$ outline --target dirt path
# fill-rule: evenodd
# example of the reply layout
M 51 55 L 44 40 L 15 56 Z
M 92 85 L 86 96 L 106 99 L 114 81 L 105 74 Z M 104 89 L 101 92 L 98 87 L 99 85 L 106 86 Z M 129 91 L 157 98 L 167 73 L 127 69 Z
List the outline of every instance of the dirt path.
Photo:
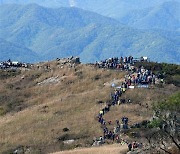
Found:
M 128 149 L 127 150 L 127 145 L 123 145 L 123 146 L 119 144 L 115 144 L 113 145 L 109 145 L 98 147 L 87 148 L 77 149 L 67 151 L 57 152 L 52 154 L 122 154 L 126 153 Z

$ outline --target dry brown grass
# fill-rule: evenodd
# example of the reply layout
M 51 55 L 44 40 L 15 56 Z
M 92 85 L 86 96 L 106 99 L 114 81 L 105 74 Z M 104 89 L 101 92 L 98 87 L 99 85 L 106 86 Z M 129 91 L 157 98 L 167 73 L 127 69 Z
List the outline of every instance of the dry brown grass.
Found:
M 6 151 L 17 147 L 18 145 L 29 146 L 35 150 L 40 149 L 44 152 L 48 152 L 56 150 L 60 150 L 66 148 L 72 148 L 61 144 L 63 143 L 57 139 L 62 136 L 68 134 L 76 139 L 75 146 L 85 146 L 91 144 L 92 140 L 94 136 L 99 136 L 101 130 L 95 118 L 101 106 L 97 104 L 98 99 L 104 101 L 108 99 L 107 93 L 111 92 L 109 87 L 104 88 L 103 84 L 115 77 L 123 78 L 123 73 L 116 73 L 101 70 L 97 70 L 89 66 L 80 65 L 75 68 L 77 69 L 65 67 L 61 69 L 56 66 L 55 62 L 51 62 L 51 70 L 48 71 L 34 68 L 33 70 L 21 72 L 18 76 L 6 79 L 0 87 L 1 93 L 3 93 L 7 96 L 11 96 L 15 100 L 20 97 L 22 100 L 22 104 L 24 107 L 21 111 L 17 112 L 14 109 L 10 112 L 0 118 L 0 143 L 1 147 L 0 152 Z M 60 82 L 56 84 L 39 86 L 37 83 L 54 76 L 59 76 Z M 66 127 L 71 130 L 66 133 L 62 131 Z M 7 84 L 11 85 L 11 88 L 6 88 Z M 2 106 L 6 106 L 6 102 L 2 102 Z M 20 78 L 24 75 L 24 79 Z
M 104 105 L 96 103 L 100 100 L 105 101 L 109 99 L 111 88 L 107 86 L 104 86 L 104 83 L 112 81 L 114 78 L 119 79 L 123 78 L 125 73 L 93 68 L 92 66 L 79 65 L 74 68 L 65 67 L 63 68 L 59 68 L 56 62 L 50 62 L 51 70 L 39 69 L 35 67 L 31 70 L 27 71 L 22 71 L 21 74 L 1 80 L 0 89 L 0 98 L 1 100 L 0 105 L 4 110 L 12 99 L 13 106 L 8 111 L 8 113 L 0 117 L 0 153 L 5 152 L 9 150 L 14 149 L 20 145 L 29 147 L 33 153 L 45 153 L 75 148 L 76 147 L 88 146 L 92 144 L 93 137 L 99 136 L 102 132 L 100 126 L 95 118 L 99 112 L 99 111 Z M 120 118 L 124 115 L 130 116 L 130 122 L 134 122 L 138 119 L 142 120 L 148 118 L 152 112 L 147 112 L 147 109 L 143 108 L 142 107 L 141 114 L 139 114 L 139 107 L 135 101 L 132 106 L 123 105 L 122 108 L 117 107 L 113 108 L 113 112 L 109 112 L 106 116 L 107 119 L 116 119 Z M 56 84 L 44 85 L 38 85 L 36 84 L 50 77 L 54 77 L 59 75 L 60 82 Z M 68 139 L 76 139 L 73 145 L 65 145 L 57 138 L 61 138 L 65 136 Z M 143 99 L 142 103 L 146 103 L 147 98 L 142 95 L 150 92 L 143 93 L 146 91 L 138 91 L 137 101 L 142 98 Z M 136 100 L 136 95 L 133 90 L 132 94 L 132 98 Z M 63 128 L 67 128 L 71 130 L 67 132 L 63 132 Z M 159 97 L 156 93 L 151 92 L 149 96 L 153 95 Z M 129 97 L 132 92 L 128 92 L 126 96 Z M 15 101 L 20 100 L 20 105 Z M 8 99 L 4 99 L 4 95 L 8 97 Z M 24 75 L 24 79 L 20 78 Z
M 107 145 L 109 146 L 105 145 L 107 146 L 97 147 L 89 148 L 77 149 L 69 151 L 66 151 L 54 153 L 55 154 L 111 154 L 109 153 L 116 154 L 123 154 L 127 152 L 127 146 L 117 145 L 119 144 L 115 145 L 117 144 L 113 145 Z

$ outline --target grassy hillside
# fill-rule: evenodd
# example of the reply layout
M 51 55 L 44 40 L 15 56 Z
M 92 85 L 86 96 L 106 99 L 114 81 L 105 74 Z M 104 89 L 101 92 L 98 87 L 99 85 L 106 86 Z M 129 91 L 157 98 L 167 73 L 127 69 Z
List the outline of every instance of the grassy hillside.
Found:
M 100 154 L 104 153 L 102 154 L 107 154 L 111 153 L 116 154 L 125 154 L 128 150 L 127 151 L 127 147 L 126 145 L 122 146 L 121 146 L 117 144 L 118 145 L 110 145 L 101 147 L 85 148 L 77 149 L 73 150 L 65 151 L 54 153 L 55 154 L 78 154 L 76 153 L 81 154 L 91 154 L 93 153 Z
M 99 100 L 105 102 L 110 99 L 110 93 L 113 89 L 107 85 L 115 79 L 122 80 L 127 72 L 122 72 L 110 70 L 97 69 L 91 66 L 85 65 L 79 65 L 72 68 L 67 65 L 62 66 L 57 62 L 53 62 L 36 64 L 31 70 L 7 71 L 1 71 L 0 82 L 1 80 L 0 91 L 0 136 L 2 140 L 0 140 L 0 153 L 9 153 L 19 148 L 27 152 L 28 148 L 32 153 L 43 153 L 54 152 L 67 149 L 71 149 L 77 147 L 84 147 L 91 146 L 93 142 L 93 137 L 99 136 L 103 133 L 96 119 L 97 114 L 104 104 L 98 104 Z M 153 102 L 169 96 L 179 89 L 172 85 L 166 85 L 162 88 L 154 87 L 154 89 L 142 89 L 130 90 L 122 97 L 132 99 L 132 104 L 125 104 L 121 106 L 121 108 L 116 107 L 112 108 L 112 112 L 107 113 L 105 118 L 108 120 L 121 119 L 122 116 L 128 116 L 130 124 L 147 120 L 152 116 L 151 106 Z M 74 139 L 75 143 L 68 145 L 63 143 L 63 141 L 68 139 Z M 68 128 L 70 131 L 64 131 L 64 128 Z M 45 67 L 50 65 L 50 69 L 45 69 L 48 67 Z M 141 106 L 141 112 L 138 111 Z
M 153 31 L 141 31 L 126 27 L 124 27 L 115 20 L 90 12 L 75 8 L 68 8 L 52 9 L 44 8 L 34 4 L 25 6 L 17 5 L 1 5 L 0 18 L 0 29 L 1 37 L 7 41 L 23 46 L 39 54 L 43 60 L 50 60 L 58 57 L 75 56 L 80 56 L 83 62 L 94 62 L 97 60 L 108 58 L 114 56 L 119 56 L 132 55 L 135 57 L 146 56 L 150 57 L 154 61 L 174 63 L 179 63 L 180 55 L 179 53 L 180 49 L 178 43 L 178 33 L 171 33 L 171 40 L 168 36 L 169 33 L 157 33 Z

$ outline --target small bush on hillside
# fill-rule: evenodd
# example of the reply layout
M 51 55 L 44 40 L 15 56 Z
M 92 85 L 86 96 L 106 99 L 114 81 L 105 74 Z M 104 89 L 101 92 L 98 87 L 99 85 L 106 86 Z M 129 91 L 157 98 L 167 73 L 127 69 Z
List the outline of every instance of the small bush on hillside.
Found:
M 98 80 L 102 77 L 99 75 L 95 75 L 95 77 L 93 77 L 93 80 Z
M 180 112 L 180 92 L 177 92 L 177 93 L 168 98 L 168 99 L 161 102 L 159 102 L 156 104 L 155 104 L 154 108 L 155 110 L 166 111 Z
M 12 84 L 7 84 L 6 87 L 8 89 L 13 89 L 14 87 L 14 85 Z
M 66 132 L 70 130 L 67 128 L 63 128 L 63 132 Z
M 148 124 L 148 128 L 156 128 L 161 126 L 162 122 L 160 119 L 155 119 Z
M 4 115 L 6 113 L 4 108 L 2 107 L 0 107 L 0 116 Z

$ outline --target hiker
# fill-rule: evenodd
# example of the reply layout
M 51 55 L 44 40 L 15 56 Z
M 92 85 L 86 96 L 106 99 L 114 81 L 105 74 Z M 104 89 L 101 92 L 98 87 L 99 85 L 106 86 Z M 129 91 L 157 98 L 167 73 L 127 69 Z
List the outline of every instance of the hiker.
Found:
M 100 120 L 101 125 L 102 123 L 103 125 L 104 120 L 102 117 Z
M 116 120 L 116 124 L 119 125 L 119 120 Z
M 128 103 L 131 103 L 131 99 L 128 99 Z
M 114 127 L 113 131 L 116 135 L 116 132 L 117 134 L 116 127 Z
M 103 139 L 104 140 L 102 136 L 100 136 L 99 141 L 100 139 L 101 143 L 103 143 Z
M 116 135 L 116 139 L 115 137 L 117 143 L 118 143 L 120 139 L 118 135 Z
M 141 143 L 139 143 L 138 146 L 138 148 L 142 149 L 143 148 L 143 144 Z
M 128 148 L 130 152 L 132 148 L 132 144 L 130 143 L 129 142 L 128 147 Z
M 123 129 L 128 129 L 128 124 L 123 124 Z
M 102 118 L 102 114 L 99 113 L 98 118 Z
M 108 121 L 108 124 L 111 125 L 112 121 Z
M 105 112 L 109 112 L 110 108 L 111 107 L 107 106 L 105 108 Z
M 129 118 L 125 117 L 124 122 L 126 125 L 128 123 L 128 119 Z
M 112 138 L 113 142 L 115 138 L 115 134 L 113 133 L 112 133 Z
M 120 124 L 120 129 L 123 129 L 123 124 Z
M 116 128 L 116 129 L 117 134 L 120 130 L 120 126 L 119 124 Z
M 101 110 L 99 113 L 100 115 L 104 115 L 104 112 Z
M 138 145 L 136 141 L 135 142 L 134 141 L 132 145 L 133 149 L 135 149 L 139 146 L 136 145 Z
M 121 103 L 124 104 L 125 104 L 125 99 L 121 99 Z
M 105 108 L 103 108 L 102 110 L 103 112 L 103 116 L 105 112 Z
M 109 140 L 112 136 L 112 132 L 110 130 L 108 134 L 108 138 Z
M 114 101 L 117 102 L 118 100 L 118 95 L 116 93 L 114 96 Z
M 98 122 L 101 122 L 101 118 L 103 117 L 99 117 Z
M 115 104 L 115 102 L 113 100 L 112 103 L 113 107 Z
M 127 124 L 128 122 L 128 118 L 126 117 L 122 117 L 122 120 L 123 124 Z

